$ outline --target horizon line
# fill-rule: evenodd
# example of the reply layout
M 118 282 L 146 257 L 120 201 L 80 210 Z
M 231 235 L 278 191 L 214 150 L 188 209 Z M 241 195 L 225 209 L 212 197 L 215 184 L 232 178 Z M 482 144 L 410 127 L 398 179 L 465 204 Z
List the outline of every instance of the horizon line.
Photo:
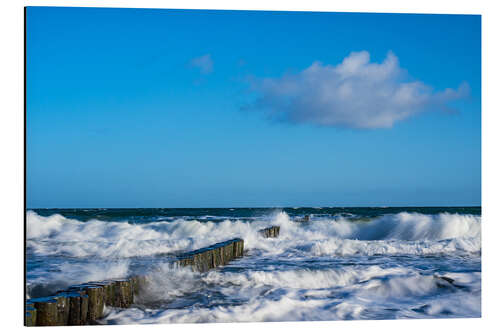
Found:
M 239 206 L 231 206 L 195 207 L 48 207 L 26 208 L 26 210 L 41 209 L 251 209 L 260 208 L 264 209 L 281 208 L 290 208 L 294 209 L 301 208 L 482 208 L 482 205 L 438 205 L 410 206 L 403 205 L 389 206 L 370 206 L 365 206 Z

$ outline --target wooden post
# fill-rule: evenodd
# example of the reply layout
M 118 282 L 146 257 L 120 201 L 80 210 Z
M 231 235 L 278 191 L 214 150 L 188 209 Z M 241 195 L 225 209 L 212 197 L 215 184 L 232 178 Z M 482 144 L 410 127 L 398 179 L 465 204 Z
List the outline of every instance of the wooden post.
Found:
M 177 257 L 179 258 L 173 264 L 182 267 L 191 266 L 193 270 L 200 272 L 205 272 L 210 269 L 225 265 L 231 260 L 243 255 L 243 240 L 238 238 L 214 244 L 210 246 L 185 253 Z
M 67 289 L 70 291 L 78 291 L 83 293 L 88 296 L 88 316 L 87 320 L 91 323 L 102 317 L 105 301 L 105 294 L 104 287 L 102 286 L 91 284 L 84 284 L 80 285 L 72 286 Z
M 127 308 L 133 303 L 133 291 L 132 286 L 130 280 L 126 279 L 121 279 L 119 280 L 115 280 L 116 285 L 115 286 L 115 292 L 114 307 Z
M 115 294 L 115 283 L 112 281 L 94 281 L 87 284 L 91 285 L 98 286 L 103 288 L 103 303 L 107 306 L 113 306 L 114 302 Z
M 62 294 L 58 294 L 52 297 L 57 301 L 57 319 L 58 325 L 64 326 L 67 325 L 69 316 L 70 307 L 69 300 L 66 295 Z
M 57 305 L 57 300 L 51 297 L 44 297 L 42 298 L 36 298 L 28 300 L 27 303 L 32 306 L 36 309 L 36 326 L 58 326 Z
M 30 304 L 29 305 L 27 304 L 25 308 L 25 326 L 29 326 L 28 327 L 32 326 L 36 326 L 36 315 L 37 311 L 35 307 Z
M 83 292 L 69 292 L 65 294 L 69 299 L 70 308 L 69 315 L 68 325 L 86 325 L 88 322 L 88 296 Z
M 259 230 L 259 232 L 263 237 L 268 238 L 275 238 L 279 236 L 280 227 L 278 226 L 271 226 L 271 227 Z

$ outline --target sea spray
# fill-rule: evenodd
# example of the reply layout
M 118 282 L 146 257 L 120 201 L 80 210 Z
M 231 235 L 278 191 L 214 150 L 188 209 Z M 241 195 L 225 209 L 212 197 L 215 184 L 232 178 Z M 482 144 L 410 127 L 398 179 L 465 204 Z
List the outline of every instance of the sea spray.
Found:
M 101 323 L 220 322 L 249 321 L 419 318 L 454 317 L 476 317 L 481 315 L 481 217 L 477 209 L 457 208 L 399 210 L 395 208 L 324 209 L 302 208 L 281 210 L 273 209 L 239 209 L 211 210 L 180 210 L 171 217 L 165 209 L 154 218 L 154 211 L 128 210 L 74 211 L 28 211 L 27 216 L 28 285 L 31 291 L 45 287 L 55 288 L 88 280 L 113 278 L 136 274 L 147 274 L 148 287 L 137 299 L 137 308 L 123 310 L 107 309 Z M 217 269 L 202 274 L 170 265 L 177 254 L 226 240 L 239 237 L 245 240 L 246 256 Z M 280 226 L 279 238 L 263 238 L 259 230 L 274 225 Z M 453 284 L 442 282 L 440 275 L 456 280 Z M 309 222 L 296 222 L 307 214 L 311 216 Z

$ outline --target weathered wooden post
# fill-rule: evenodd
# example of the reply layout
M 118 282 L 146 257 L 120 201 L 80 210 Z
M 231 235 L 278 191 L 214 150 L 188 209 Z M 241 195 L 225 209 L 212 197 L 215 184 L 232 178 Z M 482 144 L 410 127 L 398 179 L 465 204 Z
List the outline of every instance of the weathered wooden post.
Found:
M 35 298 L 27 300 L 27 305 L 36 308 L 36 326 L 58 326 L 57 305 L 57 300 L 51 297 L 44 297 L 42 298 Z
M 178 265 L 180 267 L 191 266 L 193 270 L 200 272 L 205 272 L 213 268 L 227 264 L 231 260 L 243 255 L 243 240 L 238 238 L 219 243 L 217 243 L 207 247 L 195 250 L 179 255 L 177 260 L 174 261 L 174 265 Z
M 107 306 L 113 306 L 114 302 L 115 295 L 114 290 L 115 292 L 115 283 L 112 281 L 94 281 L 88 283 L 89 285 L 98 286 L 103 288 L 103 303 Z
M 174 262 L 176 263 L 181 267 L 189 266 L 193 266 L 194 265 L 194 261 L 192 256 L 181 256 L 180 259 Z
M 69 316 L 70 307 L 69 300 L 66 295 L 62 294 L 58 294 L 54 296 L 51 297 L 56 300 L 57 304 L 57 321 L 58 325 L 62 326 L 67 325 Z
M 68 297 L 70 306 L 68 325 L 86 325 L 88 322 L 88 296 L 84 292 L 80 292 L 76 291 L 77 292 L 68 292 L 64 294 Z
M 279 236 L 280 227 L 278 226 L 271 226 L 271 227 L 259 230 L 259 232 L 263 237 L 270 238 L 274 238 Z
M 25 308 L 25 326 L 36 326 L 36 315 L 37 311 L 36 308 L 31 305 L 32 304 L 27 304 Z
M 227 243 L 223 248 L 223 261 L 224 265 L 228 263 L 229 263 L 229 261 L 233 259 L 233 249 L 234 243 L 232 242 L 227 242 Z
M 239 238 L 237 238 L 233 240 L 234 242 L 234 246 L 235 246 L 233 255 L 234 255 L 235 258 L 243 256 L 244 246 L 243 240 Z
M 127 308 L 133 303 L 133 289 L 130 280 L 126 279 L 122 279 L 118 280 L 115 280 L 115 294 L 114 307 Z
M 215 263 L 214 268 L 219 267 L 217 266 L 225 265 L 226 263 L 224 259 L 223 245 L 221 244 L 216 245 L 213 250 L 214 262 Z
M 207 248 L 204 248 L 197 250 L 194 256 L 195 266 L 196 270 L 199 272 L 205 272 L 212 268 L 212 264 L 213 260 L 212 257 L 213 251 L 207 250 Z
M 134 295 L 137 295 L 142 288 L 143 288 L 146 283 L 146 277 L 144 276 L 135 275 L 137 276 L 132 276 L 130 279 Z
M 82 292 L 88 296 L 88 316 L 87 320 L 91 323 L 102 317 L 106 297 L 104 289 L 105 287 L 89 283 L 88 284 L 84 284 L 72 286 L 68 287 L 68 291 L 75 291 Z
M 88 319 L 91 323 L 102 317 L 104 308 L 104 291 L 103 287 L 99 286 L 88 286 L 86 289 L 86 294 L 87 292 L 89 302 L 88 311 Z

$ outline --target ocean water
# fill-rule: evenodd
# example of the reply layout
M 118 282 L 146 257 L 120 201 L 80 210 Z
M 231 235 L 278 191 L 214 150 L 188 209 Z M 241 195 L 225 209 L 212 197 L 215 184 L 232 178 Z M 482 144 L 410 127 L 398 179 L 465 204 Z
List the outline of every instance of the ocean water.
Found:
M 136 274 L 147 275 L 148 287 L 129 309 L 106 308 L 101 324 L 126 324 L 275 321 L 481 317 L 481 207 L 425 208 L 296 208 L 163 209 L 34 209 L 27 212 L 26 240 L 27 266 L 27 297 L 45 296 L 72 284 L 102 279 L 125 277 Z M 235 237 L 244 238 L 245 256 L 225 266 L 205 273 L 192 272 L 189 268 L 173 268 L 170 263 L 177 254 Z M 281 227 L 279 238 L 262 238 L 257 230 L 277 224 Z M 295 222 L 307 214 L 311 216 L 310 222 Z

